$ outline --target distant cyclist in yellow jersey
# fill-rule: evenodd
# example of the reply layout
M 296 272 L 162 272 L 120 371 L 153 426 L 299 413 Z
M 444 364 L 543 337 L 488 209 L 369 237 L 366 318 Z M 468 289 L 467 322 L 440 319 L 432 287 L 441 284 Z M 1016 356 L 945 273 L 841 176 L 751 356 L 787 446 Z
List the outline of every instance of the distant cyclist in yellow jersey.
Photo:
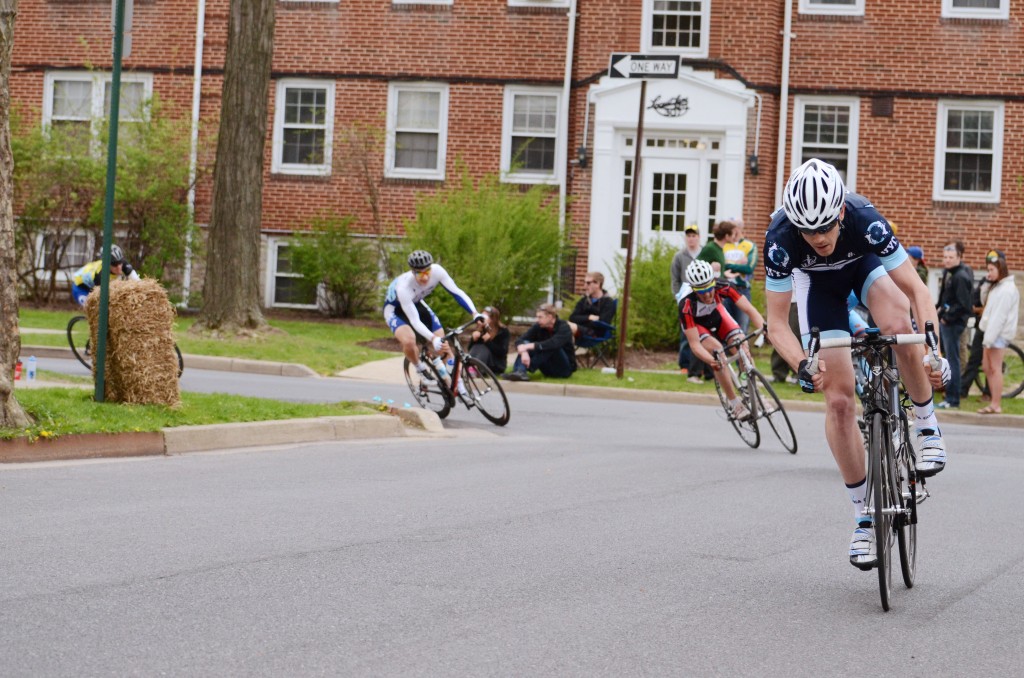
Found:
M 100 275 L 102 268 L 102 259 L 87 264 L 73 274 L 71 294 L 74 301 L 80 306 L 84 307 L 86 299 L 93 289 L 100 281 Z M 117 245 L 111 245 L 111 260 L 110 275 L 136 280 L 140 279 L 139 275 L 126 260 L 123 250 Z

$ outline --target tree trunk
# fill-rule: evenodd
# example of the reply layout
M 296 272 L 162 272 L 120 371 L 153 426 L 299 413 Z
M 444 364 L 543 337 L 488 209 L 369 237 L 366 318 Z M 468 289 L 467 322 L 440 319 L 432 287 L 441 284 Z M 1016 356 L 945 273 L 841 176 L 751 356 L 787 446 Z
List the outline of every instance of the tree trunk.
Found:
M 197 325 L 202 329 L 258 329 L 266 325 L 260 306 L 259 286 L 263 164 L 267 123 L 268 97 L 275 19 L 275 0 L 231 0 L 220 122 L 212 197 L 207 263 L 203 293 L 203 304 Z
M 14 233 L 13 202 L 13 157 L 11 147 L 9 116 L 10 112 L 10 97 L 9 82 L 15 17 L 17 10 L 17 0 L 0 0 L 0 427 L 11 428 L 22 428 L 30 423 L 29 417 L 18 403 L 13 392 L 13 371 L 19 356 L 21 344 L 18 323 L 18 285 Z

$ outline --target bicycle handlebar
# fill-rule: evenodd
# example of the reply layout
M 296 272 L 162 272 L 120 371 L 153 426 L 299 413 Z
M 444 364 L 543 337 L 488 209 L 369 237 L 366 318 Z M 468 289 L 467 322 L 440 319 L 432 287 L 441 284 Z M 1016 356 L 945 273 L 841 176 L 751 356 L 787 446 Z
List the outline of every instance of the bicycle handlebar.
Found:
M 931 351 L 929 358 L 932 369 L 938 369 L 938 342 L 935 335 L 933 323 L 929 320 L 925 325 L 925 334 L 906 334 L 884 335 L 880 334 L 877 328 L 869 328 L 867 335 L 860 337 L 820 338 L 820 330 L 816 327 L 812 328 L 808 348 L 808 372 L 813 375 L 818 373 L 819 351 L 824 348 L 855 347 L 875 347 L 897 345 L 926 344 Z

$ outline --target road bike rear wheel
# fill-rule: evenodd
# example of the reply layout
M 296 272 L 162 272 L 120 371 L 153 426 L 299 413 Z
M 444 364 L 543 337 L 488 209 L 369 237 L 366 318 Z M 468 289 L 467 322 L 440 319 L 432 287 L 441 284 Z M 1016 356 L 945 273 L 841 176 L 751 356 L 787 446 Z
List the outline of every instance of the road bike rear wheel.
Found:
M 782 403 L 773 389 L 762 374 L 755 369 L 751 371 L 748 377 L 751 389 L 756 393 L 757 409 L 760 417 L 766 419 L 778 439 L 785 449 L 792 454 L 797 453 L 797 441 L 794 430 Z
M 1012 343 L 1006 347 L 1003 357 L 1002 370 L 1004 381 L 1002 398 L 1014 398 L 1024 390 L 1024 350 Z M 987 380 L 983 371 L 979 370 L 978 375 L 975 379 L 976 384 L 984 393 L 987 389 Z
M 905 410 L 901 410 L 900 416 L 901 439 L 899 452 L 897 456 L 896 471 L 898 475 L 898 491 L 901 511 L 898 516 L 897 525 L 897 535 L 902 576 L 907 588 L 913 588 L 916 569 L 917 515 L 917 490 L 914 452 L 910 443 L 908 418 Z
M 462 366 L 462 377 L 468 396 L 460 396 L 468 407 L 475 406 L 486 419 L 499 426 L 503 426 L 507 424 L 510 418 L 510 409 L 506 395 L 498 379 L 486 365 L 474 357 L 467 357 Z
M 729 421 L 742 439 L 749 447 L 757 449 L 760 442 L 760 435 L 756 419 L 753 416 L 741 421 L 733 417 L 732 408 L 717 378 L 714 381 L 723 408 Z M 734 379 L 734 388 L 741 397 L 747 398 L 747 388 L 740 389 Z M 729 369 L 721 373 L 724 378 L 732 378 L 733 374 Z
M 890 608 L 890 604 L 892 576 L 891 549 L 893 533 L 892 521 L 891 482 L 890 468 L 892 458 L 890 452 L 891 439 L 888 434 L 885 419 L 881 413 L 875 413 L 872 418 L 869 453 L 868 495 L 872 503 L 871 510 L 876 546 L 876 568 L 878 573 L 879 589 L 882 607 L 887 612 Z
M 429 360 L 425 361 L 427 371 L 426 378 L 418 372 L 415 366 L 406 358 L 403 366 L 406 382 L 418 404 L 425 409 L 435 412 L 442 420 L 450 413 L 453 402 L 450 391 L 433 364 Z
M 90 345 L 90 328 L 85 315 L 79 315 L 70 319 L 67 326 L 67 338 L 71 349 L 76 359 L 88 369 L 92 370 L 92 363 Z

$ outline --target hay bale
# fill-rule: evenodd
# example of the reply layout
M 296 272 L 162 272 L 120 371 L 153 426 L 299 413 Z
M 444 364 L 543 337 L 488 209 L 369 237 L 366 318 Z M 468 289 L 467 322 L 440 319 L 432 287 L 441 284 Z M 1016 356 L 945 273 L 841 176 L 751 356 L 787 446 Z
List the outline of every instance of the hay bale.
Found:
M 139 404 L 159 404 L 173 407 L 180 404 L 177 357 L 174 350 L 173 324 L 176 314 L 163 287 L 152 278 L 139 281 L 112 281 L 109 298 L 104 397 L 106 401 Z M 99 290 L 98 286 L 86 301 L 86 313 L 90 327 L 92 347 L 96 347 L 99 315 Z

